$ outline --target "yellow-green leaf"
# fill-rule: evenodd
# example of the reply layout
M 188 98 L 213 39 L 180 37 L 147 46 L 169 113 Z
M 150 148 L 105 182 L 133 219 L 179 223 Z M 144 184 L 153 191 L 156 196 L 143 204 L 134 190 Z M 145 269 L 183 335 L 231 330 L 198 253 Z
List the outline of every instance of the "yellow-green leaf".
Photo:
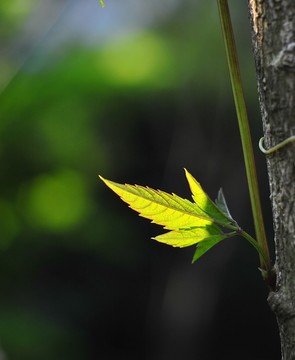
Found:
M 199 182 L 185 169 L 185 174 L 191 190 L 193 199 L 196 204 L 205 212 L 212 218 L 217 220 L 225 225 L 231 223 L 231 221 L 217 206 L 208 196 L 204 191 L 201 186 Z
M 212 227 L 206 226 L 208 227 L 201 227 L 185 230 L 171 231 L 153 238 L 154 240 L 170 245 L 174 247 L 185 247 L 193 245 L 197 243 L 209 240 L 218 242 L 226 237 L 226 235 L 221 233 L 221 231 L 215 231 L 216 226 L 213 231 Z
M 150 219 L 154 223 L 164 226 L 167 230 L 177 230 L 185 228 L 198 227 L 204 227 L 213 223 L 213 221 L 210 216 L 206 213 L 197 205 L 174 194 L 169 194 L 162 191 L 136 185 L 120 184 L 105 179 L 100 177 L 110 189 L 120 196 L 122 200 L 129 204 L 132 209 L 138 212 L 143 217 Z

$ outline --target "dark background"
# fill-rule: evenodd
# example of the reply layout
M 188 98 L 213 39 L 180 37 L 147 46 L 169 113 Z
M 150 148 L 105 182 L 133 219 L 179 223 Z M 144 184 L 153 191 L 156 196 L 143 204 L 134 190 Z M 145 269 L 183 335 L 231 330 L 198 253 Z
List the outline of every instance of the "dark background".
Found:
M 222 185 L 232 214 L 242 227 L 254 234 L 241 148 L 215 1 L 141 0 L 107 0 L 103 10 L 97 0 L 22 0 L 1 0 L 0 7 L 0 308 L 0 360 L 39 360 L 146 359 L 150 360 L 279 359 L 279 339 L 275 319 L 267 304 L 267 290 L 258 271 L 258 255 L 244 239 L 235 238 L 224 241 L 193 265 L 191 261 L 194 248 L 174 249 L 149 239 L 163 231 L 129 210 L 98 178 L 98 174 L 118 182 L 146 185 L 191 198 L 183 171 L 184 166 L 197 178 L 213 199 Z M 272 240 L 272 227 L 265 159 L 256 146 L 262 131 L 258 105 L 246 2 L 230 1 L 236 33 L 256 155 L 268 236 Z

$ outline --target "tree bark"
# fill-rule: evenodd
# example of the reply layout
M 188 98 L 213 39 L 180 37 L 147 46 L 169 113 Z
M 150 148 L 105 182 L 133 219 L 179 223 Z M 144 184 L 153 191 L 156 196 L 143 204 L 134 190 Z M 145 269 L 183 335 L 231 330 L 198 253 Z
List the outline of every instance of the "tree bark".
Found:
M 259 97 L 264 131 L 264 145 L 267 149 L 295 134 L 295 0 L 248 0 L 252 30 L 252 38 L 254 55 L 256 67 Z M 270 155 L 266 155 L 268 170 L 272 205 L 276 252 L 275 267 L 277 274 L 276 290 L 269 293 L 269 303 L 276 315 L 280 333 L 281 341 L 282 360 L 295 360 L 295 202 L 295 142 L 286 146 Z

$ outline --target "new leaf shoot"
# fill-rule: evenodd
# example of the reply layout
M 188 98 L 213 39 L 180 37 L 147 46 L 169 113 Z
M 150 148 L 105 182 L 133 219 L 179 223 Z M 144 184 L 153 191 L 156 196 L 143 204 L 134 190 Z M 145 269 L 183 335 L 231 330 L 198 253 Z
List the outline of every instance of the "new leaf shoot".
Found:
M 152 238 L 157 241 L 175 247 L 185 247 L 194 245 L 198 245 L 194 255 L 193 262 L 197 259 L 212 247 L 221 241 L 240 233 L 240 228 L 224 209 L 215 204 L 204 191 L 198 181 L 185 169 L 185 174 L 192 193 L 193 202 L 182 198 L 175 194 L 170 194 L 163 191 L 137 185 L 121 184 L 108 180 L 100 176 L 101 180 L 125 202 L 141 216 L 150 220 L 154 223 L 162 226 L 170 231 Z

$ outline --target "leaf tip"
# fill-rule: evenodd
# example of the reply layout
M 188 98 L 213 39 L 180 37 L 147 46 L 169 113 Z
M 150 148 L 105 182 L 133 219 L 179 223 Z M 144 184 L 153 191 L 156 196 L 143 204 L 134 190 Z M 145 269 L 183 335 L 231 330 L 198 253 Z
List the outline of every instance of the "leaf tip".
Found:
M 184 168 L 185 176 L 187 177 L 191 174 L 189 172 L 184 166 L 183 170 Z
M 193 182 L 199 185 L 198 181 L 194 178 L 190 172 L 185 168 L 184 167 L 185 175 L 190 186 L 190 188 Z
M 97 176 L 101 179 L 100 180 L 104 182 L 104 184 L 114 191 L 114 186 L 117 184 L 112 182 L 112 181 L 106 179 L 100 175 Z
M 105 183 L 106 183 L 106 179 L 101 176 L 102 175 L 98 175 L 99 179 Z

